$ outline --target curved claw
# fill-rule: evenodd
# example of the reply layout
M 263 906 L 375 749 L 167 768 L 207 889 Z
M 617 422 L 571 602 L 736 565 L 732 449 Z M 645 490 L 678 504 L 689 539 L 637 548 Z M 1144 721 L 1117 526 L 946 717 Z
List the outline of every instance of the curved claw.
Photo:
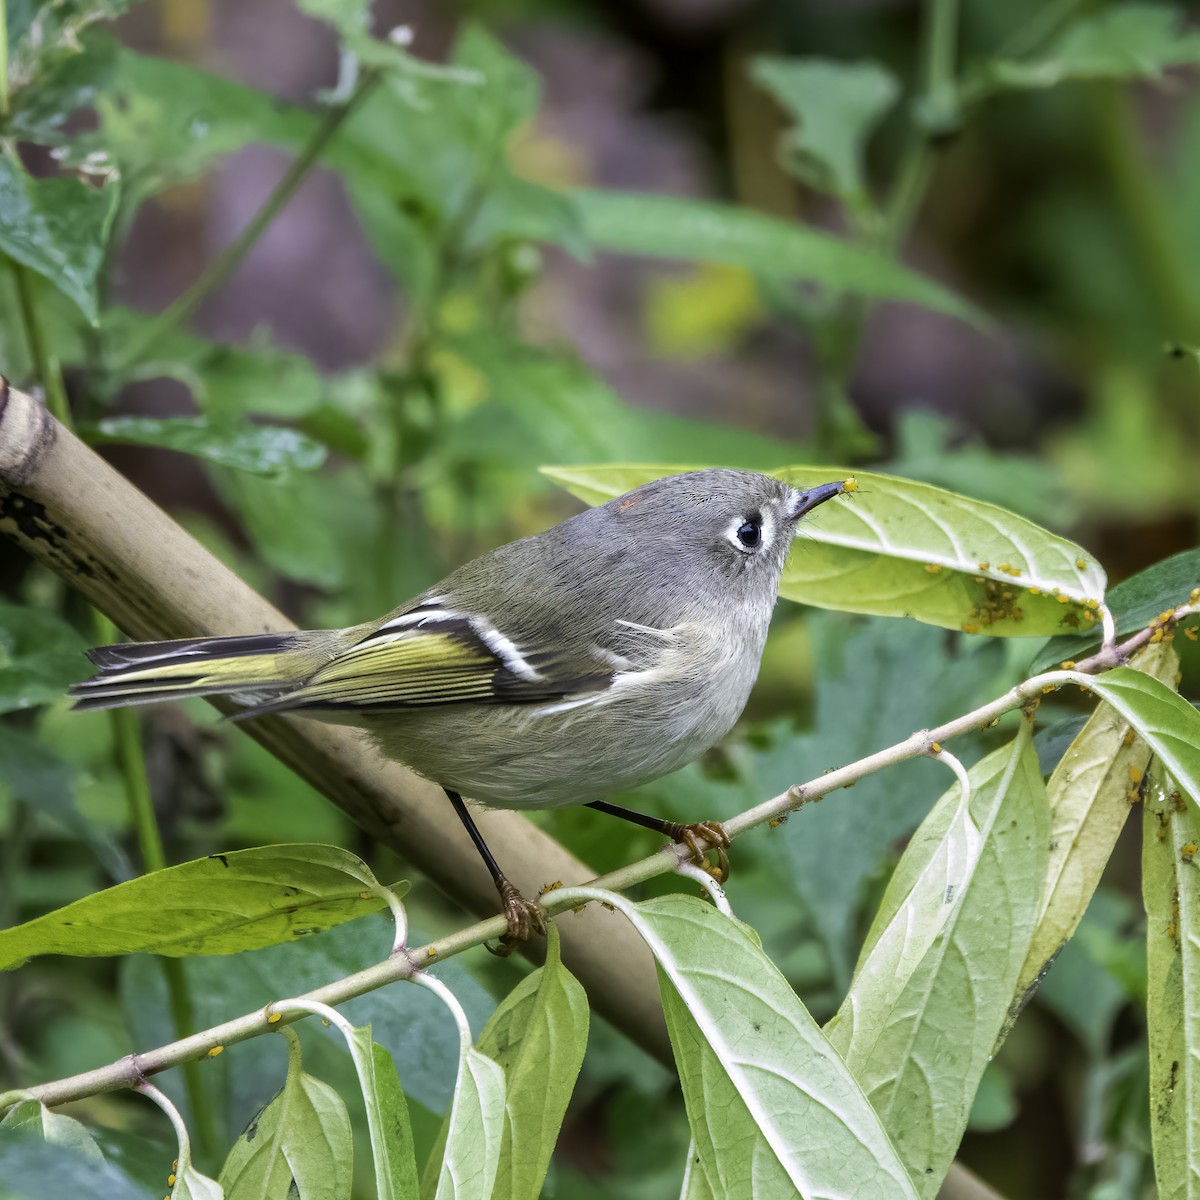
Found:
M 526 941 L 535 933 L 545 936 L 545 917 L 539 905 L 523 896 L 506 878 L 498 887 L 503 911 L 508 924 L 508 931 L 494 943 L 485 943 L 485 948 L 491 953 L 499 957 L 506 958 L 522 943 Z
M 729 858 L 726 852 L 732 841 L 720 823 L 713 821 L 702 821 L 681 827 L 677 840 L 687 845 L 692 862 L 709 872 L 718 883 L 724 883 L 729 878 L 730 870 Z M 717 864 L 711 867 L 707 864 L 705 852 L 701 850 L 698 843 L 701 838 L 717 853 Z

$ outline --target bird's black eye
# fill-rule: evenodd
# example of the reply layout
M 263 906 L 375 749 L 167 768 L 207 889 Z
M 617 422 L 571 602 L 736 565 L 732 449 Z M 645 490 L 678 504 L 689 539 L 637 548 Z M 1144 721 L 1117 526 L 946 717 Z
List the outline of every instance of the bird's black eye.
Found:
M 737 539 L 743 547 L 750 550 L 757 549 L 761 542 L 761 519 L 755 515 L 740 525 L 736 532 Z

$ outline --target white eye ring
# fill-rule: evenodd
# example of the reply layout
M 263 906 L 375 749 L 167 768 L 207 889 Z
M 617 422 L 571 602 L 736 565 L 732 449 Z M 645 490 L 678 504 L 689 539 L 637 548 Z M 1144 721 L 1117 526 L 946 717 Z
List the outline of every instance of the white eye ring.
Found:
M 756 512 L 748 515 L 739 516 L 732 521 L 726 531 L 726 538 L 734 548 L 744 555 L 752 555 L 762 549 L 769 537 L 769 525 L 764 516 Z

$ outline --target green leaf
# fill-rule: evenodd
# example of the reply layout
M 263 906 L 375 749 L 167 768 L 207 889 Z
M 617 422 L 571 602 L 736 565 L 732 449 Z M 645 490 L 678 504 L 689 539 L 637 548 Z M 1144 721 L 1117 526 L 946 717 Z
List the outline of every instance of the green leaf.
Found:
M 506 1087 L 504 1073 L 499 1065 L 473 1047 L 467 1046 L 463 1052 L 448 1122 L 434 1200 L 489 1200 L 495 1182 L 505 1126 Z
M 100 156 L 119 170 L 126 205 L 133 207 L 169 184 L 196 177 L 218 157 L 255 141 L 298 148 L 314 130 L 318 117 L 297 107 L 281 103 L 278 98 L 197 68 L 116 47 L 109 84 L 98 92 L 94 104 L 101 127 L 97 133 L 78 136 L 69 164 Z
M 504 1070 L 506 1085 L 504 1134 L 492 1200 L 538 1200 L 561 1124 L 582 1064 L 587 1041 L 589 1011 L 586 993 L 561 962 L 557 926 L 551 921 L 549 928 L 546 964 L 529 975 L 503 1000 L 479 1037 L 478 1048 Z
M 84 1157 L 103 1163 L 104 1156 L 88 1129 L 80 1122 L 64 1115 L 52 1112 L 46 1105 L 34 1098 L 16 1104 L 0 1122 L 0 1126 L 40 1136 L 47 1143 L 72 1149 Z
M 177 328 L 154 342 L 148 358 L 143 356 L 132 368 L 131 379 L 142 380 L 165 376 L 179 380 L 189 389 L 198 407 L 211 422 L 229 424 L 240 417 L 251 414 L 287 419 L 308 416 L 325 400 L 325 384 L 308 357 L 276 348 L 264 331 L 256 331 L 244 347 L 218 344 Z M 142 337 L 151 320 L 147 316 L 122 308 L 108 308 L 104 315 L 105 346 L 110 362 L 122 363 L 128 360 L 128 347 Z
M 52 56 L 39 65 L 36 86 L 25 87 L 9 97 L 8 131 L 20 139 L 48 146 L 69 144 L 76 131 L 71 128 L 70 118 L 80 109 L 92 106 L 99 92 L 110 83 L 114 59 L 112 38 L 92 36 L 90 31 L 73 47 L 63 47 L 64 53 Z
M 1175 692 L 1151 676 L 1123 666 L 1094 677 L 1075 674 L 1076 681 L 1113 707 L 1136 731 L 1194 805 L 1200 806 L 1200 712 Z
M 81 36 L 87 28 L 97 22 L 114 20 L 132 7 L 134 0 L 5 0 L 7 19 L 8 83 L 14 109 L 19 105 L 22 91 L 67 60 L 79 54 L 81 47 Z
M 80 680 L 86 673 L 86 662 L 83 657 L 84 642 L 75 629 L 53 613 L 43 609 L 11 604 L 0 604 L 0 713 L 21 710 L 61 700 L 69 685 Z
M 136 1183 L 113 1163 L 96 1161 L 94 1155 L 78 1148 L 53 1143 L 31 1135 L 28 1131 L 0 1124 L 0 1195 L 6 1200 L 44 1200 L 48 1197 L 101 1196 L 106 1200 L 161 1200 L 162 1187 L 154 1194 Z
M 1029 636 L 1090 625 L 1105 591 L 1106 575 L 1093 557 L 1073 543 L 999 507 L 924 484 L 885 475 L 859 473 L 857 494 L 826 505 L 805 522 L 784 574 L 780 596 L 824 608 L 886 616 L 908 616 L 932 625 L 995 636 Z M 663 465 L 612 465 L 592 467 L 543 467 L 542 472 L 588 504 L 602 503 L 650 480 L 695 468 Z M 844 467 L 783 467 L 769 473 L 802 489 L 850 475 Z
M 97 188 L 68 177 L 33 179 L 9 158 L 0 155 L 0 251 L 46 278 L 76 305 L 91 324 L 99 324 L 97 278 L 104 261 L 105 248 L 119 192 L 115 183 Z
M 895 102 L 900 90 L 892 73 L 874 62 L 850 63 L 814 58 L 786 58 L 759 55 L 751 64 L 751 78 L 772 94 L 794 123 L 784 142 L 787 162 L 801 180 L 820 191 L 832 193 L 860 210 L 871 204 L 863 179 L 864 150 L 872 132 Z
M 935 1197 L 961 1140 L 980 1080 L 995 1048 L 1034 929 L 1047 852 L 1045 794 L 1027 725 L 1014 741 L 978 763 L 970 772 L 969 815 L 964 812 L 958 784 L 943 796 L 914 836 L 893 875 L 871 929 L 850 992 L 826 1031 L 887 1129 L 921 1196 Z
M 341 142 L 341 157 L 329 161 L 342 172 L 364 228 L 380 260 L 405 283 L 408 296 L 418 304 L 429 301 L 442 239 L 452 237 L 459 255 L 486 254 L 514 238 L 552 242 L 579 256 L 587 250 L 574 202 L 568 197 L 520 177 L 509 162 L 509 135 L 536 112 L 539 86 L 536 74 L 478 26 L 466 22 L 455 45 L 451 64 L 483 81 L 477 86 L 432 84 L 399 94 L 393 89 L 377 94 L 352 118 Z
M 547 461 L 604 462 L 630 454 L 667 452 L 717 456 L 735 465 L 763 467 L 775 464 L 803 447 L 740 429 L 628 407 L 604 382 L 577 361 L 516 344 L 485 331 L 444 340 L 448 353 L 439 355 L 434 364 L 447 395 L 460 394 L 461 411 L 445 431 L 438 450 L 475 472 L 483 463 L 517 487 L 528 486 L 528 469 Z
M 979 86 L 982 92 L 1008 88 L 1048 88 L 1069 80 L 1102 79 L 1157 79 L 1170 67 L 1200 62 L 1200 33 L 1187 28 L 1185 15 L 1179 7 L 1155 4 L 1127 3 L 1105 8 L 1074 23 L 1031 60 L 994 60 L 982 71 Z
M 680 1200 L 716 1200 L 714 1192 L 706 1176 L 694 1139 L 689 1142 L 683 1182 L 680 1192 Z
M 262 560 L 287 578 L 333 589 L 345 582 L 350 566 L 350 550 L 355 544 L 348 535 L 351 527 L 358 533 L 372 511 L 362 473 L 343 470 L 300 475 L 291 472 L 271 478 L 223 469 L 215 479 L 221 492 L 241 516 L 247 532 Z
M 1160 1200 L 1196 1200 L 1200 1195 L 1200 863 L 1195 859 L 1200 841 L 1200 816 L 1194 807 L 1181 804 L 1155 781 L 1147 790 L 1143 816 L 1142 879 L 1146 918 L 1147 984 L 1146 1011 L 1149 1040 L 1150 1080 L 1150 1120 L 1155 1174 Z
M 0 727 L 0 782 L 8 788 L 13 799 L 37 814 L 48 816 L 81 841 L 89 845 L 109 875 L 118 880 L 127 879 L 134 874 L 128 857 L 109 829 L 84 814 L 75 803 L 74 790 L 76 767 L 40 741 L 35 734 L 18 729 Z
M 724 263 L 775 276 L 815 283 L 840 291 L 860 294 L 879 299 L 911 302 L 979 324 L 983 320 L 968 303 L 938 285 L 902 267 L 889 257 L 819 232 L 746 209 L 708 201 L 645 194 L 581 189 L 571 193 L 580 213 L 587 238 L 599 249 L 649 257 Z
M 218 1179 L 229 1200 L 348 1200 L 353 1180 L 352 1131 L 346 1107 L 335 1089 L 303 1071 L 299 1038 L 293 1030 L 284 1029 L 288 1042 L 288 1069 L 283 1088 L 268 1105 L 256 1114 L 230 1150 Z
M 1132 736 L 1130 722 L 1102 702 L 1066 751 L 1047 782 L 1047 799 L 1050 815 L 1049 862 L 1035 931 L 1016 989 L 1021 998 L 1032 988 L 1075 930 L 1087 908 L 1137 795 L 1137 781 L 1147 768 L 1150 753 L 1145 744 Z M 1178 668 L 1178 657 L 1168 642 L 1149 646 L 1134 660 L 1136 667 L 1169 686 Z
M 179 451 L 223 466 L 257 475 L 274 476 L 293 470 L 312 471 L 324 463 L 326 448 L 294 429 L 277 426 L 213 423 L 204 418 L 111 417 L 102 419 L 84 433 L 91 443 L 121 443 L 153 446 Z
M 665 1013 L 693 1134 L 704 1172 L 714 1193 L 729 1198 L 799 1195 L 808 1198 L 848 1195 L 896 1200 L 917 1195 L 879 1120 L 855 1081 L 788 984 L 762 950 L 751 930 L 697 898 L 676 894 L 637 904 L 619 902 L 657 958 Z
M 373 1041 L 371 1026 L 354 1028 L 347 1043 L 357 1071 L 366 1111 L 375 1173 L 376 1194 L 379 1200 L 406 1200 L 417 1195 L 418 1181 L 408 1109 L 394 1061 L 386 1049 Z
M 47 915 L 0 932 L 0 969 L 6 969 L 37 955 L 103 956 L 142 952 L 178 957 L 197 954 L 223 954 L 258 948 L 301 937 L 379 909 L 384 902 L 375 895 L 378 885 L 363 860 L 335 846 L 299 844 L 261 847 L 211 856 L 144 875 L 87 897 Z
M 1200 548 L 1181 552 L 1159 562 L 1114 586 L 1108 594 L 1107 603 L 1115 618 L 1117 635 L 1125 636 L 1145 627 L 1165 611 L 1187 602 L 1190 593 L 1200 586 Z M 1063 660 L 1080 660 L 1100 645 L 1099 637 L 1084 642 L 1076 636 L 1067 635 L 1049 640 L 1036 656 L 1028 671 L 1033 674 L 1057 667 Z

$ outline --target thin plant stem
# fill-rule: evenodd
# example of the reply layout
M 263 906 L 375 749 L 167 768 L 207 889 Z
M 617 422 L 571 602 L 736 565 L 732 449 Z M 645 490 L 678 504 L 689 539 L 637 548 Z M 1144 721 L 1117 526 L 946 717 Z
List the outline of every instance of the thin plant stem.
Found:
M 51 1107 L 100 1093 L 135 1087 L 147 1077 L 190 1061 L 209 1057 L 220 1048 L 281 1028 L 279 1024 L 297 1019 L 296 1001 L 335 1006 L 399 980 L 412 978 L 422 969 L 502 935 L 507 927 L 506 918 L 499 914 L 420 947 L 390 954 L 389 958 L 284 1003 L 293 1010 L 282 1014 L 269 1005 L 171 1043 L 74 1076 L 0 1094 L 0 1110 L 33 1096 Z M 1008 712 L 1036 705 L 1044 692 L 1070 683 L 1086 687 L 1089 677 L 1121 664 L 1163 631 L 1200 612 L 1200 604 L 1180 607 L 1117 645 L 1105 647 L 1070 670 L 1058 670 L 1031 677 L 991 701 L 936 728 L 917 731 L 900 742 L 787 790 L 722 823 L 730 839 L 762 825 L 777 825 L 795 809 L 818 800 L 883 769 L 922 756 L 941 756 L 940 745 L 977 728 L 989 726 Z M 676 844 L 598 878 L 586 886 L 611 892 L 620 892 L 675 870 L 691 857 L 689 847 Z M 568 888 L 546 892 L 540 903 L 547 916 L 556 916 L 573 906 Z
M 237 238 L 214 260 L 193 285 L 145 327 L 140 336 L 132 340 L 117 368 L 119 373 L 142 360 L 161 339 L 189 318 L 208 296 L 228 280 L 240 266 L 248 253 L 294 195 L 310 170 L 348 117 L 374 89 L 380 78 L 378 71 L 366 70 L 362 75 L 353 91 L 345 101 L 329 109 L 320 123 L 261 207 Z
M 907 146 L 897 169 L 879 241 L 884 250 L 894 253 L 905 239 L 924 199 L 933 172 L 936 142 L 958 118 L 959 102 L 956 74 L 958 30 L 958 0 L 927 0 L 923 21 L 922 71 L 923 77 L 922 95 L 916 103 L 922 119 L 914 121 Z
M 68 428 L 72 428 L 72 420 L 59 365 L 48 350 L 37 311 L 32 272 L 23 264 L 10 259 L 13 268 L 24 329 L 37 380 L 43 391 L 47 407 L 53 416 Z

